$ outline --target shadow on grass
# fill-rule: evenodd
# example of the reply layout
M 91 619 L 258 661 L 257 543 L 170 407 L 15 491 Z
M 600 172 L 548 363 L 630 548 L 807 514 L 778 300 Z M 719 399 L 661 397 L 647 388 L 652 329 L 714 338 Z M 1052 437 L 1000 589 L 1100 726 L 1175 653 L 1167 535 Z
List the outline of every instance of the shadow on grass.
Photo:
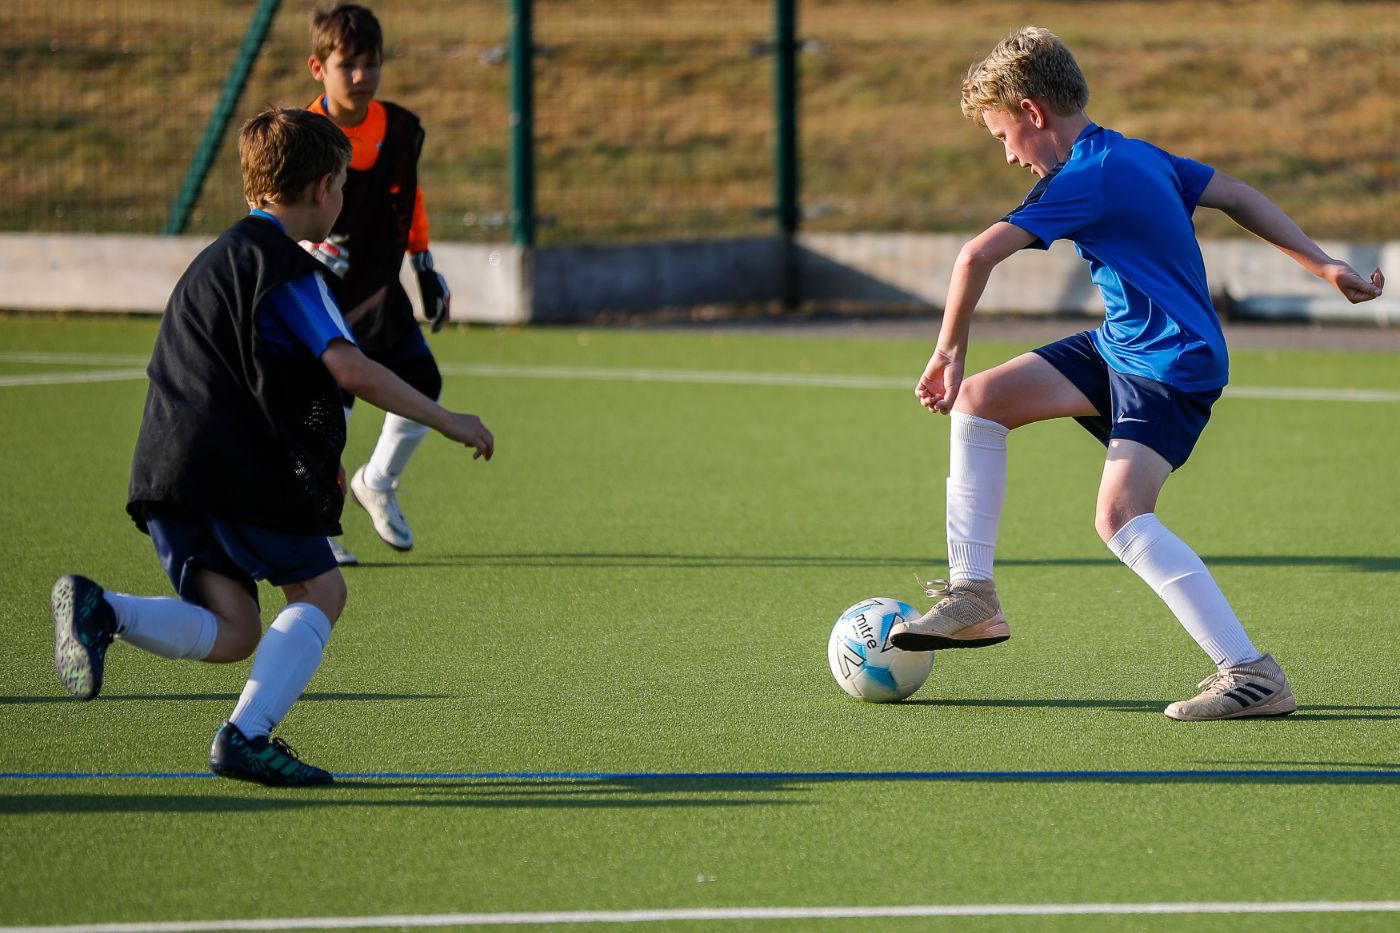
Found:
M 513 567 L 638 568 L 721 569 L 744 568 L 833 568 L 892 567 L 935 570 L 947 564 L 945 556 L 881 556 L 663 553 L 653 552 L 523 552 L 519 553 L 466 553 L 442 555 L 439 559 L 392 561 L 363 561 L 354 569 L 431 568 L 474 566 Z M 1400 556 L 1354 555 L 1216 555 L 1201 555 L 1207 565 L 1259 567 L 1309 567 L 1322 570 L 1343 570 L 1365 573 L 1400 573 Z M 1060 558 L 997 558 L 1000 566 L 1047 567 L 1109 566 L 1116 563 L 1112 555 Z
M 1223 766 L 1264 766 L 1269 767 L 1292 766 L 1318 768 L 1364 768 L 1380 770 L 1400 770 L 1400 762 L 1383 763 L 1369 762 L 1325 761 L 1276 761 L 1272 762 L 1253 760 L 1212 760 L 1199 762 L 1204 765 Z
M 345 692 L 320 692 L 312 691 L 302 695 L 297 702 L 340 701 L 395 701 L 449 699 L 454 695 L 442 694 L 375 693 Z M 126 701 L 219 701 L 233 703 L 239 699 L 239 693 L 208 692 L 204 693 L 132 694 L 101 694 L 97 702 L 104 703 Z M 48 696 L 0 696 L 0 705 L 43 704 L 60 704 L 78 702 L 66 693 Z
M 991 708 L 1032 708 L 1101 709 L 1112 712 L 1150 713 L 1160 715 L 1171 700 L 1081 699 L 1036 698 L 1032 699 L 991 698 L 987 699 L 927 699 L 905 699 L 900 705 L 909 706 Z M 1400 719 L 1400 706 L 1385 706 L 1306 704 L 1289 716 L 1243 718 L 1237 721 L 1239 728 L 1248 724 L 1281 723 L 1320 720 L 1362 720 L 1383 721 Z
M 787 805 L 801 802 L 790 798 L 801 788 L 778 781 L 717 779 L 681 780 L 486 780 L 342 778 L 330 788 L 280 790 L 250 786 L 244 794 L 222 793 L 229 783 L 213 779 L 199 784 L 216 792 L 188 794 L 83 793 L 0 795 L 0 815 L 70 813 L 238 813 L 300 810 L 313 808 L 536 809 L 546 810 L 716 808 Z
M 211 779 L 206 785 L 212 793 L 50 793 L 0 795 L 0 816 L 54 814 L 187 813 L 251 813 L 343 808 L 428 809 L 617 810 L 826 805 L 805 795 L 819 785 L 866 783 L 932 785 L 955 784 L 1163 785 L 1400 786 L 1400 771 L 1370 772 L 1310 771 L 1190 770 L 1186 771 L 909 772 L 829 773 L 679 777 L 665 774 L 588 779 L 480 779 L 342 778 L 333 787 L 295 790 L 249 788 L 241 793 L 225 793 L 226 783 Z
M 899 705 L 908 706 L 989 708 L 1029 708 L 1102 709 L 1115 712 L 1154 713 L 1159 715 L 1171 700 L 1086 699 L 1037 698 L 1033 699 L 1003 698 L 986 698 L 945 699 L 925 698 L 902 700 Z

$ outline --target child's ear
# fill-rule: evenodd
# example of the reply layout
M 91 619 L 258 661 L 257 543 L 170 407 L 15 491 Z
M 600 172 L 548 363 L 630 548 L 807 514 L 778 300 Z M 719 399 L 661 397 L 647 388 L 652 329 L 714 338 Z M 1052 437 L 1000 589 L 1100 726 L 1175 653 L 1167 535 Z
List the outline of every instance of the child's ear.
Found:
M 308 58 L 308 67 L 315 80 L 324 81 L 324 66 L 317 56 L 313 54 Z
M 1019 105 L 1021 114 L 1027 118 L 1031 124 L 1037 128 L 1044 128 L 1046 124 L 1046 112 L 1039 102 L 1030 98 L 1023 98 Z
M 310 201 L 314 204 L 318 205 L 324 202 L 334 179 L 334 173 L 328 173 L 318 178 L 311 183 L 310 192 Z

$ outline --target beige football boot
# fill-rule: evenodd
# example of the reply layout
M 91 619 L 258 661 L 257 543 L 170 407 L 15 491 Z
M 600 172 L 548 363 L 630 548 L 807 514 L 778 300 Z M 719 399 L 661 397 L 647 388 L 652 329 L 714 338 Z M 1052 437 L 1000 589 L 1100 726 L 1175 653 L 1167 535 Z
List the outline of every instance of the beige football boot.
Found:
M 1270 654 L 1266 654 L 1255 661 L 1226 668 L 1210 675 L 1198 685 L 1203 691 L 1192 699 L 1171 703 L 1164 711 L 1166 716 L 1180 721 L 1203 721 L 1258 716 L 1281 716 L 1293 713 L 1297 707 L 1293 693 L 1282 670 Z
M 895 647 L 908 651 L 928 651 L 952 648 L 975 648 L 1004 642 L 1011 637 L 1009 626 L 1002 612 L 993 580 L 937 580 L 919 581 L 929 597 L 942 597 L 929 611 L 919 618 L 896 624 L 891 630 L 889 640 Z

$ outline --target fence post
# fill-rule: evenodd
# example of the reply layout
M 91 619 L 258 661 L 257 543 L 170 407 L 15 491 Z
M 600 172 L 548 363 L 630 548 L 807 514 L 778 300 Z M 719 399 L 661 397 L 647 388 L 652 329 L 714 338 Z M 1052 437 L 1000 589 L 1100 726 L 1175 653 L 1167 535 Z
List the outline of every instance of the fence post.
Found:
M 184 232 L 229 124 L 280 4 L 280 0 L 261 0 L 255 11 L 206 128 L 201 142 L 192 160 L 163 231 L 165 235 L 176 235 Z
M 510 0 L 510 100 L 511 222 L 513 242 L 522 247 L 533 246 L 535 238 L 533 103 L 533 76 L 534 54 L 532 19 L 533 0 Z
M 789 309 L 797 307 L 801 301 L 797 246 L 795 239 L 800 223 L 799 189 L 798 118 L 797 40 L 796 36 L 797 0 L 775 0 L 775 99 L 775 178 L 776 216 L 780 233 L 784 239 L 783 254 L 783 304 Z
M 796 0 L 775 0 L 775 98 L 777 135 L 776 144 L 776 210 L 780 231 L 786 235 L 795 235 L 799 226 L 799 199 L 797 113 L 798 85 L 796 67 L 797 48 L 796 33 Z

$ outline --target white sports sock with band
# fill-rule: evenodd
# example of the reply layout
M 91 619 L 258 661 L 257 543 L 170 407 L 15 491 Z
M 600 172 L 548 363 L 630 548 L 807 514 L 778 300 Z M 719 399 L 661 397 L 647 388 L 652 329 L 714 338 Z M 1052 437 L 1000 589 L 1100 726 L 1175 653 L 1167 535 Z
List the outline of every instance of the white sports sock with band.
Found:
M 103 594 L 116 615 L 118 637 L 133 646 L 165 658 L 203 660 L 212 652 L 218 633 L 218 620 L 212 613 L 200 606 L 172 597 L 141 597 L 107 591 Z
M 429 427 L 391 413 L 386 414 L 382 431 L 374 451 L 363 473 L 363 479 L 370 488 L 379 491 L 391 489 L 429 431 Z
M 951 415 L 950 471 L 947 481 L 947 537 L 950 580 L 989 580 L 993 578 L 993 565 L 999 525 L 1005 497 L 1007 470 L 1007 428 L 993 421 L 955 411 Z
M 282 719 L 307 686 L 319 665 L 332 630 L 331 622 L 320 609 L 310 603 L 290 603 L 282 610 L 264 635 L 255 654 L 250 677 L 230 718 L 231 722 L 249 738 L 267 735 Z
M 1114 554 L 1146 582 L 1163 600 L 1182 625 L 1219 668 L 1250 662 L 1260 657 L 1220 589 L 1198 555 L 1183 541 L 1163 525 L 1154 513 L 1145 513 L 1127 522 L 1107 544 Z

